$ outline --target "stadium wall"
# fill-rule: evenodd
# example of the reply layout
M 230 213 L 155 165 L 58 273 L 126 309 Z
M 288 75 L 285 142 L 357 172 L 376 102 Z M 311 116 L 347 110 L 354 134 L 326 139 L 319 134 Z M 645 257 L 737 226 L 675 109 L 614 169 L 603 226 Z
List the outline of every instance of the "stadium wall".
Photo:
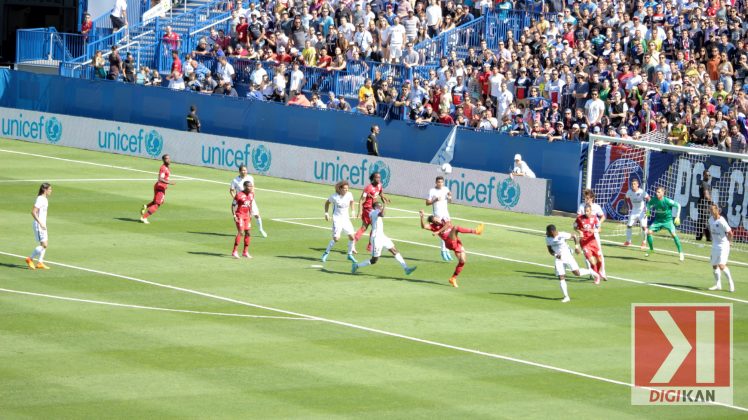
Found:
M 163 154 L 170 154 L 173 162 L 235 170 L 244 163 L 254 173 L 297 180 L 329 184 L 348 179 L 353 188 L 361 189 L 368 184 L 371 172 L 380 172 L 383 184 L 389 193 L 414 197 L 424 197 L 427 187 L 433 185 L 434 177 L 442 172 L 436 165 L 386 158 L 237 138 L 179 131 L 150 126 L 8 108 L 0 108 L 0 134 L 7 138 L 157 159 Z M 455 168 L 451 174 L 445 174 L 446 182 L 453 194 L 453 203 L 544 215 L 551 211 L 550 182 L 544 179 L 531 179 L 520 177 L 514 181 L 506 174 Z
M 382 130 L 379 139 L 381 155 L 407 161 L 430 162 L 450 131 L 450 127 L 437 125 L 418 126 L 408 121 L 390 120 L 336 111 L 325 111 L 236 98 L 220 97 L 105 81 L 92 81 L 6 70 L 0 71 L 0 106 L 55 114 L 77 116 L 183 131 L 189 104 L 197 105 L 203 131 L 229 137 L 357 154 L 365 151 L 365 140 L 371 125 L 378 124 Z M 511 171 L 514 154 L 520 153 L 539 178 L 549 179 L 555 209 L 575 212 L 580 188 L 580 159 L 582 147 L 579 143 L 563 142 L 550 143 L 528 138 L 506 136 L 494 132 L 458 130 L 452 166 L 481 171 L 505 173 Z

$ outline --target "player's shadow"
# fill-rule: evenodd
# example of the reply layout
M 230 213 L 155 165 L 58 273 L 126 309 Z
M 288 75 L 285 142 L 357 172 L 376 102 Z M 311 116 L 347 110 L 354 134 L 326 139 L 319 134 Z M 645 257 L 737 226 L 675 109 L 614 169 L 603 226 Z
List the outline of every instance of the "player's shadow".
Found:
M 536 295 L 529 294 L 515 293 L 509 293 L 493 292 L 490 294 L 497 295 L 510 296 L 515 297 L 519 297 L 535 299 L 542 300 L 559 301 L 562 299 L 558 298 L 554 298 Z
M 441 283 L 433 281 L 420 279 L 409 277 L 393 277 L 380 275 L 359 271 L 355 274 L 350 272 L 350 270 L 346 271 L 340 271 L 332 270 L 325 268 L 319 270 L 327 274 L 342 275 L 346 275 L 346 277 L 368 277 L 382 280 L 397 281 L 403 281 L 413 283 L 431 284 L 433 285 L 447 287 L 453 287 L 445 283 Z
M 188 231 L 187 233 L 191 234 L 195 234 L 211 236 L 224 237 L 233 237 L 237 236 L 235 234 L 231 234 L 214 232 L 204 232 Z
M 113 219 L 124 222 L 129 222 L 140 223 L 142 222 L 138 219 L 134 218 L 120 217 L 118 217 Z
M 276 255 L 275 257 L 279 258 L 290 259 L 303 260 L 322 263 L 320 258 L 316 257 L 301 256 L 281 255 Z
M 645 258 L 643 255 L 639 257 L 625 256 L 619 256 L 609 255 L 604 257 L 607 259 L 624 260 L 630 260 L 639 261 Z
M 437 262 L 453 262 L 451 261 L 445 261 L 433 259 L 421 259 L 417 258 L 407 257 L 406 260 L 409 261 L 413 261 L 430 263 Z M 361 261 L 369 258 L 370 252 L 364 251 L 355 255 L 357 260 Z M 320 256 L 327 249 L 323 248 L 317 248 L 311 247 L 307 249 L 321 253 Z M 389 257 L 393 255 L 388 251 L 382 251 L 382 257 Z M 347 254 L 343 251 L 339 250 L 333 250 L 330 254 L 339 253 L 344 256 Z M 454 263 L 456 264 L 457 260 L 455 258 Z
M 551 272 L 545 272 L 529 271 L 515 270 L 515 272 L 524 274 L 524 277 L 536 278 L 544 280 L 554 281 L 558 281 L 558 277 Z M 571 274 L 567 274 L 566 278 L 567 282 L 590 282 L 593 280 L 588 278 L 588 276 L 578 277 Z
M 16 264 L 8 263 L 4 263 L 0 262 L 0 267 L 12 268 L 23 269 L 27 269 L 27 266 L 24 266 Z
M 220 253 L 209 252 L 197 251 L 188 251 L 189 254 L 196 255 L 206 256 L 224 258 L 229 257 L 231 256 L 226 254 Z
M 705 291 L 708 289 L 704 288 L 703 288 L 690 285 L 676 284 L 669 283 L 656 282 L 650 284 L 656 285 L 672 287 L 676 287 L 688 289 L 692 290 Z

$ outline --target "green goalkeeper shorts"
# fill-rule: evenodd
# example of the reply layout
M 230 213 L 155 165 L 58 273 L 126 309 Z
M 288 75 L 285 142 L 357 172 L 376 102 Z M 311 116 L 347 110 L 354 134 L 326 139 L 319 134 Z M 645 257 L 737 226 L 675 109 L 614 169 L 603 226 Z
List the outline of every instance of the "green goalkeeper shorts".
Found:
M 657 232 L 662 229 L 665 229 L 672 234 L 676 234 L 676 228 L 672 220 L 669 221 L 661 222 L 654 221 L 652 224 L 649 228 L 649 230 L 653 232 Z

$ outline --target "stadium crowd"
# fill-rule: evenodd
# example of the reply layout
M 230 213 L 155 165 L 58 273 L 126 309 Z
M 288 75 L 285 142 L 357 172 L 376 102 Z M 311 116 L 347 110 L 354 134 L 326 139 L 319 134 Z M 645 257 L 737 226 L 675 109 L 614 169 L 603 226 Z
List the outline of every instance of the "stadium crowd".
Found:
M 377 72 L 375 77 L 355 79 L 358 104 L 349 104 L 344 97 L 313 91 L 309 97 L 300 91 L 306 82 L 304 67 L 352 72 L 371 62 L 393 63 L 409 68 L 422 65 L 428 49 L 415 50 L 415 45 L 471 21 L 491 9 L 500 22 L 513 10 L 526 8 L 526 3 L 474 1 L 433 0 L 313 1 L 275 0 L 233 9 L 229 34 L 214 30 L 183 58 L 175 53 L 170 76 L 166 77 L 171 88 L 235 95 L 236 72 L 228 58 L 255 60 L 255 68 L 249 68 L 249 98 L 280 101 L 295 105 L 348 110 L 391 118 L 406 118 L 421 124 L 437 122 L 554 140 L 585 141 L 591 132 L 617 137 L 638 138 L 655 131 L 675 145 L 693 144 L 741 153 L 747 152 L 745 118 L 748 113 L 748 44 L 746 12 L 741 0 L 732 5 L 729 0 L 641 0 L 631 1 L 589 0 L 552 1 L 545 3 L 530 25 L 499 39 L 496 48 L 490 48 L 485 40 L 468 50 L 455 48 L 428 72 L 412 72 L 415 76 L 398 84 L 390 76 Z M 153 83 L 148 71 L 133 72 L 119 56 L 121 74 L 134 83 Z M 176 49 L 182 44 L 179 35 L 167 28 L 163 41 L 165 48 Z M 213 73 L 202 62 L 205 57 L 219 61 Z M 455 46 L 468 39 L 466 34 Z M 527 2 L 534 7 L 541 3 Z

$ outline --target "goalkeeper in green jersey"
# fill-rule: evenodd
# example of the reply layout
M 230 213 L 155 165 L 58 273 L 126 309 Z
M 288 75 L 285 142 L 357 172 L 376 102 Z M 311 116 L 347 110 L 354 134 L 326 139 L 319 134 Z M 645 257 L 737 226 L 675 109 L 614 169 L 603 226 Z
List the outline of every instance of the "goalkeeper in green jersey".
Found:
M 655 214 L 654 220 L 647 232 L 647 240 L 650 252 L 654 250 L 652 233 L 657 232 L 664 228 L 669 232 L 675 243 L 679 254 L 680 261 L 684 261 L 684 257 L 680 240 L 676 232 L 676 226 L 680 226 L 680 216 L 681 207 L 678 203 L 664 195 L 665 191 L 663 187 L 656 188 L 656 197 L 650 199 L 647 205 L 650 214 L 653 210 Z M 675 213 L 675 217 L 673 220 L 673 208 L 677 209 Z

